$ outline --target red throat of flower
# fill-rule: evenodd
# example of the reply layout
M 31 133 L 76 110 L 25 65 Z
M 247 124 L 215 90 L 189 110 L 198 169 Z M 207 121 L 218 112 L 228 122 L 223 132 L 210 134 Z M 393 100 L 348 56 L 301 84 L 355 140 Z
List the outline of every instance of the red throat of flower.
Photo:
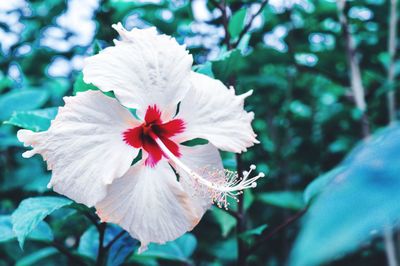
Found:
M 183 132 L 185 128 L 184 121 L 180 119 L 174 119 L 164 124 L 161 119 L 161 112 L 156 105 L 148 106 L 145 116 L 144 122 L 139 126 L 126 130 L 123 134 L 123 140 L 128 144 L 136 148 L 142 148 L 149 154 L 145 161 L 145 165 L 153 167 L 161 160 L 162 156 L 167 157 L 162 151 L 154 139 L 159 138 L 165 145 L 175 156 L 180 157 L 179 146 L 173 141 L 170 138 L 178 134 Z

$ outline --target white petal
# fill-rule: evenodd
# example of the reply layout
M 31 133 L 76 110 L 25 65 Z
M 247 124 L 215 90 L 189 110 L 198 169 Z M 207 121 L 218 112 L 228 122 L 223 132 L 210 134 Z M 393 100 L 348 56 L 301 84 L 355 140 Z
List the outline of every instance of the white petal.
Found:
M 124 142 L 122 134 L 125 130 L 134 126 L 138 123 L 127 110 L 120 105 L 117 100 L 108 97 L 97 91 L 80 92 L 76 97 L 65 97 L 65 106 L 60 108 L 56 117 L 48 131 L 36 133 L 28 130 L 18 130 L 18 139 L 26 145 L 34 148 L 24 153 L 23 157 L 29 157 L 40 153 L 48 165 L 48 169 L 52 169 L 52 177 L 49 184 L 57 192 L 67 196 L 80 203 L 92 206 L 102 199 L 106 193 L 106 185 L 111 183 L 114 179 L 122 176 L 129 168 L 138 151 Z
M 182 100 L 177 118 L 182 118 L 185 122 L 186 127 L 185 131 L 177 136 L 176 140 L 180 142 L 196 138 L 201 138 L 209 140 L 212 144 L 222 150 L 240 153 L 250 146 L 258 142 L 251 126 L 254 116 L 254 112 L 246 112 L 244 109 L 244 102 L 245 98 L 251 95 L 252 91 L 236 96 L 233 88 L 228 89 L 219 81 L 198 73 L 191 72 L 191 88 L 184 99 Z
M 167 162 L 163 159 L 153 168 L 145 166 L 142 160 L 130 168 L 128 172 L 121 178 L 116 180 L 109 186 L 106 198 L 96 205 L 97 212 L 99 216 L 103 221 L 116 223 L 126 230 L 135 238 L 141 242 L 141 250 L 144 250 L 150 242 L 161 243 L 175 239 L 191 229 L 198 223 L 200 219 L 193 210 L 189 196 L 182 189 L 181 185 L 177 182 L 175 174 Z
M 212 173 L 223 172 L 224 170 L 221 158 L 217 148 L 210 144 L 205 145 L 199 145 L 191 147 L 180 145 L 180 151 L 182 155 L 180 159 L 184 164 L 188 166 L 194 171 L 211 181 L 218 181 L 216 180 L 210 180 Z M 197 215 L 202 216 L 206 210 L 210 208 L 212 204 L 212 199 L 209 188 L 198 184 L 193 178 L 179 168 L 175 168 L 180 176 L 179 182 L 180 182 L 185 192 L 189 194 L 196 209 Z
M 190 85 L 189 76 L 193 60 L 191 55 L 185 50 L 185 46 L 179 45 L 176 40 L 166 35 L 159 35 L 155 28 L 141 30 L 137 28 L 127 32 L 120 24 L 114 26 L 122 37 L 122 41 L 117 41 L 115 46 L 106 48 L 98 54 L 86 59 L 83 71 L 84 79 L 85 83 L 92 83 L 103 91 L 113 91 L 120 102 L 127 107 L 138 109 L 138 115 L 142 118 L 148 106 L 156 104 L 163 112 L 167 116 L 172 116 L 175 112 L 177 103 L 182 100 L 188 90 Z

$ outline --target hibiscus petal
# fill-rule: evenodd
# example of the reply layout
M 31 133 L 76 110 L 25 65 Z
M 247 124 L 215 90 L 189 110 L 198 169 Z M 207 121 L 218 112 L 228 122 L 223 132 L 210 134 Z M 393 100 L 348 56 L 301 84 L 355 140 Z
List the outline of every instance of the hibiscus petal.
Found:
M 199 174 L 210 181 L 216 182 L 218 180 L 210 179 L 213 173 L 219 172 L 220 173 L 224 171 L 222 161 L 218 149 L 211 144 L 204 145 L 199 145 L 191 147 L 180 145 L 179 147 L 182 155 L 180 159 L 183 163 Z M 179 182 L 180 182 L 185 192 L 191 196 L 197 215 L 201 217 L 207 209 L 211 208 L 212 202 L 212 198 L 208 187 L 202 186 L 185 172 L 180 169 L 175 167 L 180 176 Z M 223 176 L 219 176 L 219 178 L 223 178 Z
M 138 123 L 129 112 L 119 104 L 117 100 L 110 98 L 97 91 L 79 92 L 76 97 L 65 97 L 65 106 L 60 108 L 56 117 L 48 131 L 36 133 L 29 130 L 18 130 L 18 139 L 26 145 L 34 147 L 22 155 L 27 158 L 39 153 L 47 161 L 48 169 L 52 169 L 52 176 L 49 186 L 53 186 L 54 191 L 67 196 L 80 203 L 92 206 L 102 199 L 106 193 L 106 185 L 111 183 L 114 179 L 122 176 L 129 168 L 133 159 L 137 156 L 138 151 L 123 141 L 123 132 Z
M 217 147 L 222 150 L 239 153 L 246 150 L 246 148 L 257 143 L 256 136 L 251 126 L 254 116 L 254 112 L 246 112 L 244 109 L 244 102 L 245 98 L 251 95 L 252 91 L 236 96 L 233 88 L 228 89 L 219 81 L 198 73 L 191 72 L 191 82 L 192 86 L 181 103 L 179 112 L 176 118 L 181 118 L 185 123 L 185 131 L 177 136 L 175 139 L 180 142 L 196 138 L 202 138 L 208 140 Z
M 160 125 L 155 125 L 154 124 L 153 129 L 157 135 L 165 138 L 169 138 L 183 132 L 185 128 L 185 125 L 183 120 L 179 119 L 175 119 Z
M 141 247 L 140 251 L 143 251 L 150 242 L 161 243 L 175 239 L 186 232 L 192 229 L 199 221 L 201 217 L 197 216 L 193 210 L 191 201 L 187 194 L 182 189 L 181 185 L 177 182 L 175 174 L 167 162 L 162 160 L 153 168 L 146 167 L 142 160 L 130 168 L 128 172 L 121 178 L 116 180 L 109 186 L 106 198 L 96 205 L 97 213 L 103 221 L 116 223 L 129 232 L 135 238 L 141 242 Z
M 137 113 L 142 119 L 148 107 L 156 104 L 158 108 L 163 111 L 163 119 L 170 118 L 175 114 L 177 103 L 183 99 L 190 86 L 189 75 L 193 60 L 191 55 L 185 50 L 185 46 L 177 44 L 176 40 L 166 35 L 159 35 L 155 28 L 141 30 L 137 28 L 127 32 L 120 23 L 114 27 L 122 37 L 122 41 L 117 41 L 115 46 L 106 48 L 98 54 L 86 59 L 83 70 L 84 80 L 87 83 L 92 83 L 103 91 L 113 91 L 120 102 L 127 107 L 137 109 Z

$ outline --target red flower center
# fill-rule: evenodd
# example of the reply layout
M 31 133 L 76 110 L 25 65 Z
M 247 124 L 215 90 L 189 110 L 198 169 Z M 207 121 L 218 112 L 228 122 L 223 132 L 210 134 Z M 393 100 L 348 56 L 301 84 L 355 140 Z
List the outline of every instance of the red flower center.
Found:
M 145 164 L 153 168 L 161 159 L 164 154 L 155 141 L 158 137 L 175 156 L 180 157 L 179 146 L 173 141 L 170 138 L 178 134 L 183 132 L 185 128 L 183 119 L 174 119 L 164 124 L 161 119 L 161 112 L 156 105 L 148 107 L 146 112 L 144 121 L 140 126 L 129 129 L 123 132 L 123 140 L 128 144 L 136 148 L 142 148 L 149 154 L 145 161 Z

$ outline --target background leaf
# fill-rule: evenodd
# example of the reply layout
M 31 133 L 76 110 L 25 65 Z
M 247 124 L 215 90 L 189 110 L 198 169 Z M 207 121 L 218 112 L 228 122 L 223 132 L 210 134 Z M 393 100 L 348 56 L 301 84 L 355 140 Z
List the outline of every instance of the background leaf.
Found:
M 258 196 L 258 199 L 263 202 L 271 205 L 289 209 L 300 210 L 304 208 L 305 208 L 305 206 L 303 198 L 303 193 L 299 191 L 274 191 L 276 192 L 271 192 L 263 193 Z
M 212 61 L 212 71 L 214 74 L 215 78 L 219 79 L 225 83 L 227 83 L 229 78 L 230 77 L 236 74 L 242 69 L 243 65 L 244 64 L 242 55 L 240 50 L 239 49 L 235 49 L 228 52 L 223 53 L 220 58 L 214 61 Z
M 53 234 L 50 227 L 49 226 L 46 222 L 42 221 L 37 225 L 37 227 L 30 232 L 26 237 L 26 238 L 34 240 L 49 241 L 53 240 Z M 12 223 L 11 216 L 9 215 L 0 215 L 0 233 L 1 231 L 0 239 L 0 243 L 5 242 L 16 239 L 16 236 L 12 228 Z
M 9 92 L 0 96 L 0 120 L 4 120 L 9 119 L 13 112 L 18 111 L 23 111 L 35 109 L 42 106 L 48 99 L 49 95 L 46 91 L 42 90 L 26 89 L 27 90 L 22 90 Z
M 108 253 L 107 265 L 114 266 L 121 265 L 130 254 L 133 253 L 134 249 L 138 242 L 130 237 L 128 233 L 126 233 L 116 241 L 111 248 Z M 83 234 L 80 239 L 78 250 L 79 253 L 85 256 L 95 262 L 98 253 L 99 241 L 99 234 L 95 226 L 91 226 Z M 116 237 L 122 230 L 119 226 L 112 224 L 108 224 L 105 232 L 104 241 L 104 245 L 106 245 Z
M 236 219 L 229 214 L 225 211 L 219 208 L 214 206 L 212 209 L 212 214 L 215 219 L 217 222 L 221 230 L 222 236 L 226 238 L 231 231 L 236 225 Z
M 40 261 L 51 256 L 53 256 L 57 254 L 58 253 L 57 249 L 50 247 L 49 247 L 37 251 L 28 255 L 20 259 L 16 264 L 16 266 L 25 266 L 38 265 Z
M 135 254 L 134 256 L 152 257 L 170 260 L 185 262 L 190 262 L 189 258 L 194 251 L 197 245 L 197 241 L 195 237 L 190 233 L 186 233 L 186 234 L 173 241 L 168 242 L 164 245 L 150 244 L 146 251 L 139 255 Z
M 362 245 L 383 231 L 385 227 L 395 227 L 400 219 L 400 196 L 398 192 L 400 188 L 400 178 L 398 174 L 400 165 L 400 126 L 396 124 L 383 130 L 363 142 L 355 148 L 337 169 L 330 173 L 332 181 L 326 183 L 327 186 L 313 202 L 311 207 L 305 218 L 305 223 L 297 240 L 291 258 L 291 265 L 319 265 L 354 251 Z
M 240 32 L 243 30 L 245 23 L 245 19 L 247 11 L 245 8 L 242 8 L 234 13 L 229 22 L 228 29 L 232 39 L 237 39 L 235 38 L 239 37 Z
M 23 248 L 24 242 L 27 235 L 48 215 L 54 211 L 58 209 L 68 205 L 72 203 L 72 201 L 68 199 L 59 197 L 38 197 L 34 198 L 30 198 L 23 200 L 15 211 L 13 212 L 12 217 L 13 230 L 17 238 L 21 248 Z
M 47 130 L 50 126 L 51 120 L 53 120 L 58 112 L 58 108 L 48 108 L 44 109 L 30 111 L 26 111 L 14 112 L 10 118 L 10 119 L 4 122 L 5 124 L 9 124 L 20 127 L 25 129 L 29 129 L 36 132 L 43 131 Z

